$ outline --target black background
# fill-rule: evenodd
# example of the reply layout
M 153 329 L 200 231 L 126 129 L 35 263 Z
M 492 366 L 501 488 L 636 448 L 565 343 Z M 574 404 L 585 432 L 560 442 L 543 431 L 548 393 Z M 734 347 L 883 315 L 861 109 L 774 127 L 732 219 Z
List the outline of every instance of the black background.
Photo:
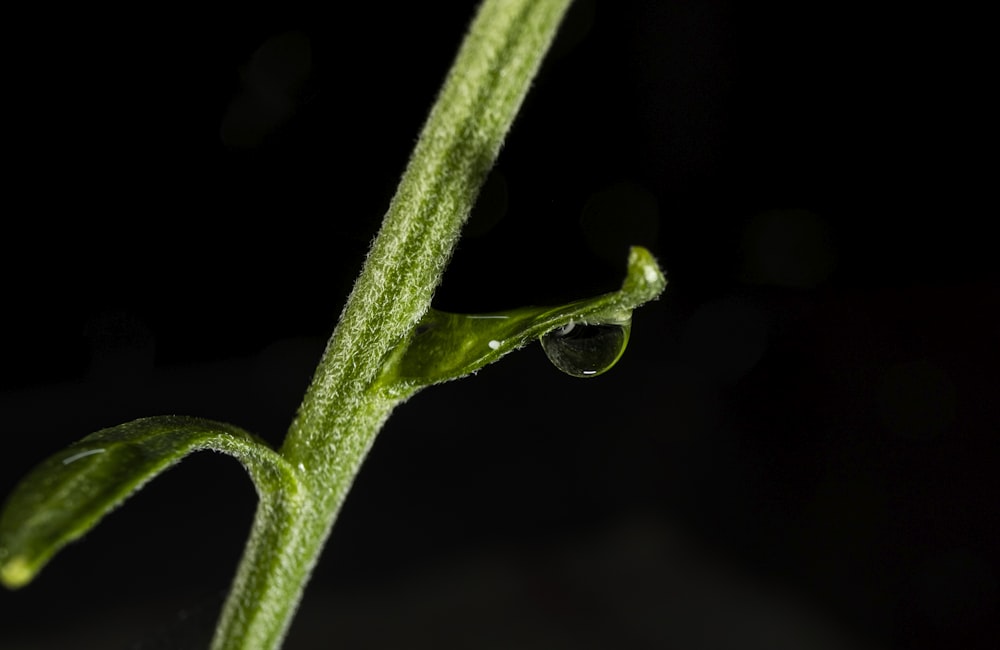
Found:
M 1000 586 L 996 559 L 1000 292 L 985 224 L 997 209 L 982 189 L 995 176 L 976 156 L 984 148 L 982 46 L 974 17 L 833 3 L 611 2 L 578 1 L 543 67 L 437 294 L 436 307 L 456 311 L 485 311 L 565 300 L 614 289 L 621 280 L 627 244 L 649 246 L 670 275 L 664 298 L 636 313 L 629 351 L 614 371 L 590 381 L 560 375 L 535 345 L 466 380 L 429 389 L 398 409 L 380 436 L 346 504 L 289 637 L 287 648 L 993 648 Z M 278 444 L 357 272 L 475 4 L 469 3 L 217 9 L 143 9 L 16 16 L 9 21 L 0 386 L 0 496 L 37 461 L 94 430 L 146 415 L 177 413 L 231 421 Z M 240 466 L 229 458 L 200 453 L 155 481 L 18 593 L 0 592 L 0 649 L 197 647 L 211 627 L 252 517 L 256 497 Z

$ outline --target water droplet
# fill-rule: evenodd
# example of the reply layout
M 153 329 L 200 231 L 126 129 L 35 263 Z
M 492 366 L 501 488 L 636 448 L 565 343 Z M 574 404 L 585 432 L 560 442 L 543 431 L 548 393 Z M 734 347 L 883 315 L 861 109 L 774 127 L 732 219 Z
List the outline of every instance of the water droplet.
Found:
M 560 370 L 574 377 L 591 377 L 599 375 L 610 369 L 623 354 L 629 337 L 630 323 L 618 324 L 587 324 L 571 323 L 563 327 L 558 328 L 542 336 L 541 345 L 550 361 Z

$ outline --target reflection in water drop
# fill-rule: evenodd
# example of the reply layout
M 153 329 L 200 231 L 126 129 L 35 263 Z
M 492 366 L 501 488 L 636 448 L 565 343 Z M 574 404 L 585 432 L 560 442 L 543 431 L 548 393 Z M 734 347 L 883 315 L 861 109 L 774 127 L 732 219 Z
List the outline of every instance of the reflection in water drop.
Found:
M 569 325 L 556 329 L 542 336 L 541 345 L 550 361 L 560 370 L 574 377 L 591 377 L 599 375 L 610 369 L 623 354 L 629 337 L 630 323 L 590 325 L 569 323 Z

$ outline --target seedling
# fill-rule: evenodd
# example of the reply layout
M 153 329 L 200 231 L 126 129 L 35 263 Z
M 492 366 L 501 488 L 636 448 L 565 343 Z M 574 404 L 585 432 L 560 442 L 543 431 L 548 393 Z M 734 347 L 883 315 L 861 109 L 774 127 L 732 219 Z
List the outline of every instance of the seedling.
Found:
M 210 449 L 236 457 L 248 470 L 259 496 L 259 504 L 244 554 L 215 632 L 213 650 L 264 650 L 280 648 L 305 586 L 359 467 L 392 409 L 426 386 L 462 377 L 539 338 L 552 364 L 571 375 L 590 378 L 607 370 L 619 359 L 628 341 L 632 310 L 660 295 L 667 282 L 648 250 L 632 248 L 621 290 L 555 307 L 531 307 L 480 315 L 451 314 L 431 309 L 430 302 L 467 216 L 570 0 L 486 0 L 479 9 L 425 126 L 358 279 L 280 450 L 235 426 L 196 418 L 171 416 L 146 418 L 93 433 L 41 463 L 13 490 L 0 517 L 0 580 L 11 590 L 26 585 L 63 545 L 81 536 L 141 486 L 195 450 Z

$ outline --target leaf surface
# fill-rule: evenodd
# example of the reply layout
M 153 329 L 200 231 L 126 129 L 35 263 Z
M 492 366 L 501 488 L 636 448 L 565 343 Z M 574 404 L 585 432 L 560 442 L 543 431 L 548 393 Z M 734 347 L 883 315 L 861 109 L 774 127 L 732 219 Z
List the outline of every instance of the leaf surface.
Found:
M 555 307 L 528 307 L 488 314 L 455 314 L 430 309 L 415 329 L 408 344 L 389 363 L 380 383 L 384 390 L 407 394 L 426 386 L 462 377 L 541 337 L 548 332 L 574 324 L 587 325 L 629 325 L 632 310 L 644 303 L 657 298 L 666 286 L 664 274 L 649 251 L 641 247 L 632 247 L 625 277 L 621 290 Z
M 26 585 L 63 545 L 86 533 L 106 515 L 147 482 L 192 452 L 207 449 L 235 456 L 247 467 L 262 498 L 283 490 L 293 494 L 298 492 L 298 480 L 288 463 L 258 438 L 232 425 L 196 418 L 172 416 L 141 419 L 95 432 L 45 460 L 21 481 L 9 498 L 0 517 L 0 582 L 11 589 Z

